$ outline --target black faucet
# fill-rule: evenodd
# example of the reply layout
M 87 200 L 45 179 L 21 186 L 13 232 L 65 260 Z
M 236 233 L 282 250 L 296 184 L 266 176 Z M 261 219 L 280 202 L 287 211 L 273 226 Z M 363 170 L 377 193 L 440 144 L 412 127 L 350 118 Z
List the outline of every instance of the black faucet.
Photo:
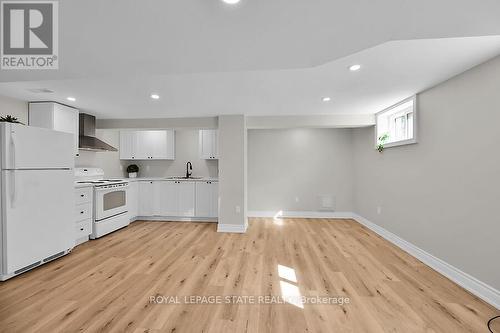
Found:
M 191 173 L 188 171 L 192 170 L 192 166 L 191 162 L 187 162 L 186 167 L 186 178 L 190 178 L 190 176 L 192 175 L 192 171 Z

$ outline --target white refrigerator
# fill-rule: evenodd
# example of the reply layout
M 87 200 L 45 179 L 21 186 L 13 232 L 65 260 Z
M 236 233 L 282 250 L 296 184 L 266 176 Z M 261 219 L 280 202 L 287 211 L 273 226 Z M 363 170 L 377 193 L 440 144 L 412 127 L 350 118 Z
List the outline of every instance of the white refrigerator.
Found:
M 1 214 L 0 233 L 0 280 L 3 281 L 68 253 L 74 246 L 75 239 L 74 218 L 74 146 L 72 134 L 18 124 L 0 123 L 1 176 L 0 181 L 1 194 L 0 209 Z

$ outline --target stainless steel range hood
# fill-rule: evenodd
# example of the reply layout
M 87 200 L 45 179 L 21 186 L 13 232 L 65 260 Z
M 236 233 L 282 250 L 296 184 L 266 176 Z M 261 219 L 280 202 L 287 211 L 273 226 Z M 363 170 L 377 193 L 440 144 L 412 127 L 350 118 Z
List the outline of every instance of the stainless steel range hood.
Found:
M 96 151 L 112 151 L 116 152 L 117 149 L 95 137 L 95 117 L 91 115 L 83 113 L 79 113 L 79 149 L 83 150 Z

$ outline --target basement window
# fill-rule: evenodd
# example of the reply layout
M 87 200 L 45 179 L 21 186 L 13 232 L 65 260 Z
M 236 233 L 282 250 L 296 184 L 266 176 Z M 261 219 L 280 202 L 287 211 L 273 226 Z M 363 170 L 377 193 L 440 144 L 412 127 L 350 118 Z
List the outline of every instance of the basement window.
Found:
M 383 144 L 385 148 L 416 143 L 416 126 L 417 122 L 416 101 L 416 96 L 413 96 L 376 114 L 376 146 Z

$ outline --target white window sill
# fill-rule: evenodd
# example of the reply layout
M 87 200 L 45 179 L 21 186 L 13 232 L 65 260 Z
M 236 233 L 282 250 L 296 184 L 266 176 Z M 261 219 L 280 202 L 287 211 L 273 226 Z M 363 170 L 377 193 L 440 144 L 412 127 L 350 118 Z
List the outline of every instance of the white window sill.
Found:
M 401 146 L 415 144 L 417 143 L 417 141 L 414 137 L 414 139 L 404 140 L 388 143 L 384 144 L 384 149 L 388 148 Z M 376 148 L 377 150 L 377 147 Z

